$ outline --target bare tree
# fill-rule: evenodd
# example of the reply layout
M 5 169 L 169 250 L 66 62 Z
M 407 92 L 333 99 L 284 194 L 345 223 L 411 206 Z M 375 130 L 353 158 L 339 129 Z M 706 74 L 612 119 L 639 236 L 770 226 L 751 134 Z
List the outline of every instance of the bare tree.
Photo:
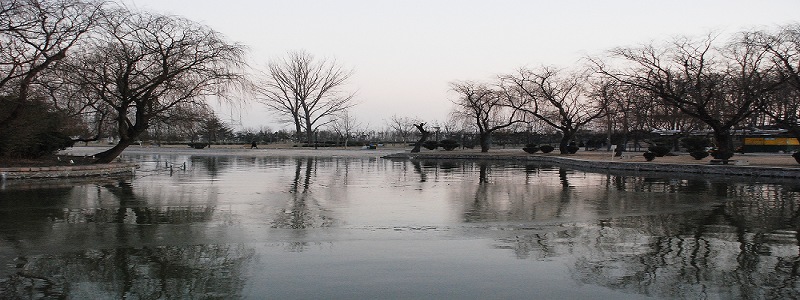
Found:
M 176 17 L 119 9 L 108 11 L 101 23 L 102 28 L 95 36 L 94 43 L 83 49 L 81 56 L 72 61 L 76 82 L 93 94 L 100 104 L 113 109 L 113 117 L 120 140 L 118 144 L 106 151 L 97 154 L 97 163 L 109 163 L 132 143 L 155 122 L 165 122 L 175 117 L 177 112 L 208 112 L 206 97 L 223 98 L 233 83 L 243 82 L 242 70 L 244 50 L 242 46 L 228 42 L 217 32 L 188 20 Z
M 295 124 L 296 133 L 299 140 L 302 133 L 306 133 L 306 141 L 311 141 L 315 130 L 321 126 L 331 122 L 334 115 L 354 105 L 353 99 L 354 94 L 341 90 L 353 72 L 342 68 L 335 60 L 321 59 L 317 60 L 314 56 L 304 51 L 289 52 L 286 58 L 278 60 L 274 60 L 269 63 L 265 81 L 259 91 L 262 96 L 259 100 L 265 105 L 279 114 L 286 117 L 285 121 Z
M 352 137 L 353 133 L 357 132 L 363 125 L 353 116 L 349 112 L 349 110 L 344 110 L 340 112 L 329 126 L 336 134 L 344 140 L 344 147 L 347 148 L 349 139 Z
M 459 98 L 454 101 L 455 107 L 453 113 L 457 116 L 466 120 L 470 120 L 477 130 L 479 135 L 479 140 L 481 147 L 481 152 L 488 152 L 491 144 L 491 134 L 498 130 L 506 128 L 517 123 L 526 122 L 523 118 L 523 113 L 519 110 L 520 104 L 515 102 L 516 99 L 510 95 L 489 87 L 484 84 L 467 81 L 450 83 L 451 89 L 457 93 Z
M 558 130 L 563 134 L 558 147 L 561 154 L 569 153 L 568 146 L 575 136 L 579 129 L 606 114 L 607 103 L 609 99 L 600 92 L 593 92 L 585 72 L 575 72 L 564 75 L 561 70 L 544 67 L 537 71 L 522 69 L 516 75 L 503 77 L 504 79 L 513 83 L 514 89 L 506 89 L 506 93 L 515 92 L 518 96 L 527 99 L 518 103 L 524 106 L 519 107 L 528 114 Z
M 607 67 L 601 63 L 597 63 L 598 69 L 603 73 L 621 82 L 644 90 L 666 105 L 677 108 L 683 113 L 701 121 L 712 130 L 719 152 L 725 155 L 732 155 L 733 149 L 731 137 L 732 129 L 758 110 L 760 101 L 776 86 L 770 82 L 769 73 L 763 69 L 765 54 L 763 48 L 738 45 L 726 45 L 726 47 L 713 47 L 714 38 L 708 37 L 699 41 L 693 41 L 687 38 L 678 39 L 670 46 L 663 49 L 651 45 L 638 48 L 618 48 L 611 51 L 613 57 L 621 59 L 627 63 L 625 68 L 616 70 Z
M 407 143 L 413 132 L 415 128 L 415 124 L 418 123 L 416 119 L 412 119 L 407 117 L 400 117 L 394 114 L 388 122 L 388 125 L 394 133 L 395 135 L 400 137 L 403 144 Z

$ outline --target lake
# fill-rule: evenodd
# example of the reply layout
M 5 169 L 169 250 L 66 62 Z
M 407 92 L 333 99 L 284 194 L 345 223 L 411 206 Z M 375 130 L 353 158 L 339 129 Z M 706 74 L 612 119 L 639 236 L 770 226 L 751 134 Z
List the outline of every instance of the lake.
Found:
M 500 299 L 640 299 L 644 298 L 771 299 L 800 298 L 800 183 L 771 179 L 670 174 L 599 173 L 563 168 L 550 164 L 452 160 L 430 161 L 381 159 L 382 152 L 323 150 L 263 150 L 226 152 L 126 152 L 122 158 L 142 165 L 133 176 L 68 180 L 3 182 L 0 186 L 0 298 L 143 299 L 173 298 L 320 299 Z

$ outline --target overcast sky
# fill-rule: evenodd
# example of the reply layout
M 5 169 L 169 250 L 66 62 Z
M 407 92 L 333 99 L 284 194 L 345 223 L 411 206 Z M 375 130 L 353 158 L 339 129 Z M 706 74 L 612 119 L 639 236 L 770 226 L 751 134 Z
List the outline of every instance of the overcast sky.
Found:
M 357 92 L 358 105 L 352 110 L 357 119 L 379 130 L 391 116 L 416 117 L 431 123 L 445 120 L 451 108 L 449 82 L 460 80 L 490 80 L 498 74 L 509 73 L 521 67 L 546 65 L 569 68 L 588 55 L 598 56 L 613 47 L 665 41 L 680 35 L 696 36 L 714 32 L 725 34 L 747 29 L 767 29 L 792 22 L 800 22 L 800 0 L 681 0 L 659 1 L 638 0 L 532 1 L 415 0 L 399 1 L 363 0 L 295 1 L 213 0 L 125 0 L 131 7 L 182 16 L 208 26 L 224 34 L 231 40 L 249 46 L 252 67 L 263 69 L 268 60 L 283 57 L 290 50 L 305 50 L 316 56 L 334 58 L 342 65 L 355 71 L 348 88 Z M 221 109 L 222 118 L 245 127 L 269 126 L 274 130 L 280 128 L 264 106 L 253 102 L 240 111 Z

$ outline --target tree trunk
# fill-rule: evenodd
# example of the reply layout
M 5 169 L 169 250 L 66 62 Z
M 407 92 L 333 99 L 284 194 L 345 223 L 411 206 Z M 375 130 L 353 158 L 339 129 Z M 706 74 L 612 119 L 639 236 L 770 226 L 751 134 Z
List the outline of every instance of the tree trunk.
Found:
M 715 131 L 714 133 L 714 137 L 716 144 L 717 149 L 721 151 L 728 151 L 732 152 L 732 146 L 731 139 L 730 135 L 726 132 L 719 132 Z
M 295 137 L 297 142 L 300 143 L 302 139 L 302 129 L 300 124 L 297 120 L 295 124 L 296 128 Z
M 133 143 L 133 139 L 127 139 L 123 140 L 121 139 L 115 146 L 105 151 L 95 154 L 96 160 L 93 162 L 96 164 L 101 164 L 110 163 L 116 158 L 129 146 Z
M 415 144 L 412 150 L 411 149 L 411 153 L 416 153 L 420 152 L 422 144 L 426 141 L 428 137 L 428 133 L 426 132 L 425 131 L 422 135 L 422 136 Z
M 731 135 L 726 131 L 715 131 L 713 132 L 715 143 L 716 141 L 717 152 L 724 154 L 727 153 L 731 156 L 733 155 L 734 151 L 732 144 Z M 727 164 L 728 158 L 723 158 L 723 163 Z
M 120 135 L 120 141 L 112 148 L 94 155 L 96 159 L 94 162 L 95 164 L 110 163 L 116 158 L 129 146 L 133 144 L 136 139 L 144 132 L 146 131 L 149 118 L 139 109 L 136 114 L 136 121 L 133 126 L 129 127 L 127 126 L 128 122 L 124 118 L 118 119 L 118 132 Z M 125 115 L 126 111 L 122 110 L 119 115 Z M 143 126 L 139 125 L 141 124 L 146 124 Z
M 606 146 L 607 151 L 611 151 L 612 141 L 612 132 L 613 128 L 612 128 L 610 115 L 609 113 L 607 120 L 608 124 L 606 129 L 607 131 L 607 135 L 606 139 L 608 142 L 608 144 Z
M 564 132 L 561 141 L 560 139 L 559 148 L 560 154 L 569 154 L 569 148 L 568 150 L 569 143 L 572 138 L 572 135 L 566 132 Z
M 491 132 L 484 132 L 479 134 L 479 140 L 481 148 L 481 152 L 485 153 L 489 151 L 491 142 Z
M 424 123 L 419 123 L 421 124 L 414 124 L 415 127 L 419 130 L 421 134 L 421 138 L 416 142 L 414 147 L 411 151 L 411 153 L 416 153 L 420 152 L 422 144 L 426 141 L 429 136 L 429 132 L 424 129 Z
M 306 135 L 306 142 L 307 144 L 311 144 L 316 142 L 314 139 L 314 131 L 310 130 L 307 130 Z

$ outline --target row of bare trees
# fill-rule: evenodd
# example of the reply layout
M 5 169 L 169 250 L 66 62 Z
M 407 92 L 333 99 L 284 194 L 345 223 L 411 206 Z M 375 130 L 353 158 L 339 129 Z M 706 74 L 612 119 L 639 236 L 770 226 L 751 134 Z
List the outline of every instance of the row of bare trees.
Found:
M 245 78 L 245 46 L 228 41 L 212 29 L 183 18 L 133 10 L 100 0 L 0 0 L 0 141 L 0 155 L 37 152 L 19 145 L 38 145 L 37 137 L 51 137 L 53 132 L 88 142 L 107 134 L 119 137 L 118 145 L 98 155 L 98 162 L 110 162 L 154 124 L 169 126 L 202 122 L 212 112 L 207 100 L 228 98 L 234 88 L 257 86 L 258 100 L 295 126 L 296 135 L 310 142 L 321 127 L 329 124 L 345 138 L 358 125 L 346 111 L 354 105 L 354 93 L 345 89 L 353 73 L 333 60 L 319 59 L 304 51 L 291 52 L 284 58 L 271 61 L 261 83 Z M 613 49 L 608 57 L 588 59 L 588 66 L 575 70 L 550 67 L 524 68 L 490 82 L 457 81 L 450 86 L 458 95 L 453 116 L 479 134 L 482 151 L 488 151 L 492 132 L 542 124 L 561 133 L 560 149 L 563 154 L 578 131 L 587 127 L 621 133 L 627 140 L 628 133 L 663 128 L 683 131 L 710 130 L 720 150 L 731 152 L 731 132 L 737 128 L 765 124 L 783 127 L 799 137 L 798 106 L 800 91 L 800 24 L 790 24 L 771 31 L 744 31 L 722 44 L 714 35 L 697 40 L 681 37 L 667 44 Z M 398 119 L 389 122 L 398 126 L 404 139 L 411 127 Z
M 500 76 L 495 84 L 478 83 L 467 81 L 451 83 L 451 89 L 458 94 L 458 98 L 453 102 L 455 106 L 454 115 L 458 118 L 470 121 L 478 133 L 482 153 L 490 149 L 491 133 L 517 124 L 524 123 L 541 122 L 559 131 L 562 137 L 559 146 L 560 153 L 568 153 L 568 145 L 582 127 L 606 114 L 609 101 L 609 97 L 601 92 L 607 86 L 607 82 L 594 81 L 584 72 L 573 72 L 547 67 L 534 70 L 524 68 L 513 74 Z
M 480 136 L 482 151 L 488 151 L 491 132 L 517 124 L 537 122 L 545 124 L 561 133 L 560 152 L 566 153 L 568 144 L 579 130 L 588 126 L 622 134 L 624 144 L 630 132 L 667 129 L 685 132 L 709 130 L 720 152 L 733 154 L 732 134 L 734 130 L 766 125 L 786 129 L 796 137 L 800 137 L 799 111 L 800 93 L 800 24 L 789 24 L 772 31 L 741 31 L 726 41 L 720 42 L 721 38 L 711 35 L 698 39 L 682 37 L 661 45 L 653 44 L 636 47 L 623 47 L 610 50 L 608 57 L 587 59 L 588 64 L 576 71 L 546 67 L 535 69 L 523 68 L 512 74 L 499 76 L 492 84 L 461 81 L 450 84 L 458 96 L 454 102 L 454 115 L 468 121 Z

